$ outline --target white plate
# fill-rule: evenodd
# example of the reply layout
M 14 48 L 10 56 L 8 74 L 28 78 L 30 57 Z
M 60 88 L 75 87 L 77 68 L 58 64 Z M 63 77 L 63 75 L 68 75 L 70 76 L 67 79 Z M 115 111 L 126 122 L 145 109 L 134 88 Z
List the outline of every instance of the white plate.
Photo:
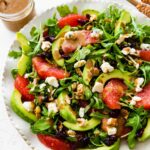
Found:
M 3 95 L 5 102 L 8 107 L 8 110 L 7 110 L 11 121 L 15 127 L 21 135 L 28 145 L 30 145 L 32 149 L 39 150 L 49 150 L 40 143 L 35 135 L 31 133 L 29 124 L 24 121 L 15 114 L 12 110 L 9 103 L 10 103 L 10 97 L 14 87 L 13 86 L 13 82 L 14 82 L 10 72 L 12 68 L 15 68 L 17 63 L 18 62 L 13 60 L 15 59 L 7 58 L 7 62 L 6 62 L 4 71 L 3 80 Z M 142 23 L 149 24 L 150 22 L 150 20 L 142 14 L 139 12 L 131 5 L 126 1 L 125 0 L 119 1 L 121 0 L 99 0 L 101 1 L 95 0 L 80 0 L 69 3 L 69 5 L 70 7 L 75 6 L 74 5 L 78 7 L 79 11 L 82 11 L 83 9 L 92 8 L 101 11 L 108 7 L 109 5 L 114 4 L 121 8 L 123 8 L 129 11 L 133 16 L 138 16 L 137 21 Z M 51 17 L 56 10 L 56 8 L 53 8 L 49 10 L 42 14 L 32 21 L 21 30 L 22 34 L 23 32 L 29 39 L 29 32 L 33 25 L 39 27 L 41 23 L 45 21 L 47 18 Z M 150 140 L 147 140 L 147 141 L 143 143 L 137 144 L 136 149 L 137 150 L 141 150 L 143 147 L 145 150 L 149 150 L 150 148 Z M 122 142 L 120 150 L 127 150 L 129 149 L 126 142 Z M 18 43 L 15 41 L 14 41 L 10 49 L 10 50 L 15 49 L 15 50 L 18 49 Z

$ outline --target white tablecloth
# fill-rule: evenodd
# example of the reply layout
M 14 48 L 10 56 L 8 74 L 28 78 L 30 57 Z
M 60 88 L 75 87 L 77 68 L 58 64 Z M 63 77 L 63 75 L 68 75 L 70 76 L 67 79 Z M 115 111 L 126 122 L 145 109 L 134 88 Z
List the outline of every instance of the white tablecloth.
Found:
M 21 137 L 11 124 L 7 115 L 6 109 L 2 98 L 1 95 L 1 80 L 0 83 L 0 150 L 30 150 L 30 148 Z M 12 44 L 13 40 L 15 37 L 15 33 L 12 32 L 6 29 L 2 22 L 0 20 L 0 81 L 2 77 L 2 72 L 7 53 L 11 44 Z M 39 14 L 47 9 L 52 7 L 56 5 L 70 0 L 35 0 L 37 14 Z

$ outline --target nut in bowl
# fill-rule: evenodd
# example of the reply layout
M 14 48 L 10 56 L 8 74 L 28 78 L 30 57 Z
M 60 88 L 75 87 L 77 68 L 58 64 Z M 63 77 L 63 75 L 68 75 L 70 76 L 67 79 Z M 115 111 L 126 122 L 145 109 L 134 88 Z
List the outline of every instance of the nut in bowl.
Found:
M 57 12 L 61 17 L 53 16 L 49 17 L 49 12 L 46 19 L 42 20 L 43 24 L 41 28 L 39 27 L 28 26 L 28 31 L 31 30 L 31 36 L 27 38 L 25 31 L 17 33 L 17 41 L 19 42 L 21 49 L 17 51 L 10 51 L 8 55 L 15 58 L 19 56 L 16 69 L 12 71 L 15 81 L 11 80 L 14 85 L 11 85 L 12 89 L 14 88 L 11 98 L 11 108 L 21 118 L 28 122 L 31 128 L 31 135 L 25 133 L 30 130 L 27 127 L 22 129 L 34 147 L 39 150 L 49 148 L 56 150 L 60 149 L 64 150 L 85 149 L 99 150 L 104 149 L 113 149 L 134 148 L 138 149 L 142 147 L 142 144 L 135 145 L 149 138 L 149 111 L 150 107 L 149 103 L 149 78 L 148 73 L 150 69 L 148 56 L 150 51 L 140 47 L 143 44 L 148 44 L 149 35 L 148 31 L 150 27 L 145 25 L 139 25 L 132 16 L 127 9 L 121 9 L 113 5 L 106 7 L 94 7 L 97 4 L 90 2 L 85 3 L 79 2 L 83 5 L 77 8 L 79 1 L 71 4 L 72 8 L 67 5 L 57 6 Z M 121 139 L 125 134 L 128 144 L 120 145 Z M 93 3 L 93 7 L 87 7 L 89 9 L 84 9 L 85 6 L 89 6 Z M 18 122 L 22 121 L 23 125 L 23 120 L 16 118 Z M 37 141 L 36 134 L 39 140 Z

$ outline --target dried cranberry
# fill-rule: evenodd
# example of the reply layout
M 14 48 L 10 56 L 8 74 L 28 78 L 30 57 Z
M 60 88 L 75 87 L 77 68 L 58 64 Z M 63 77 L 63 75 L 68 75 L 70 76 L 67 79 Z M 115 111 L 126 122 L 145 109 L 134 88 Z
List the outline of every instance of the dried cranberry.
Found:
M 135 38 L 136 37 L 132 37 L 130 38 L 126 38 L 125 40 L 129 45 L 130 43 L 130 47 L 135 48 L 139 48 L 140 47 L 139 43 L 140 43 L 139 39 Z
M 43 33 L 43 34 L 44 39 L 47 35 L 48 37 L 48 29 L 45 29 Z
M 89 142 L 89 137 L 84 137 L 83 139 L 79 141 L 80 145 L 80 147 L 84 147 L 88 145 L 84 144 Z
M 82 138 L 83 139 L 76 141 L 78 142 L 71 143 L 71 150 L 75 150 L 79 148 L 83 148 L 87 146 L 87 143 L 89 143 L 89 137 L 86 137 Z
M 118 138 L 114 135 L 111 135 L 109 136 L 110 140 L 116 141 L 117 139 Z
M 63 132 L 57 132 L 56 135 L 57 138 L 65 139 L 67 135 Z
M 61 130 L 58 128 L 57 128 L 56 137 L 64 139 L 67 137 L 67 131 L 66 133 L 67 129 L 67 128 L 63 126 Z M 58 127 L 62 124 L 61 120 L 60 122 L 59 120 L 57 127 Z
M 68 55 L 64 54 L 60 55 L 63 57 L 61 58 L 68 59 L 71 57 Z
M 120 110 L 118 109 L 114 109 L 116 110 L 112 110 L 109 112 L 109 116 L 113 118 L 117 118 L 119 115 L 120 114 Z
M 117 137 L 115 135 L 111 135 L 111 136 L 106 137 L 104 141 L 104 142 L 107 146 L 111 146 L 112 145 L 117 141 Z
M 44 101 L 48 101 L 49 97 L 50 96 L 46 95 L 44 97 Z
M 90 19 L 91 15 L 90 17 L 90 14 L 86 14 L 86 18 L 89 19 Z
M 44 41 L 49 41 L 49 42 L 53 43 L 55 39 L 55 37 L 51 36 L 47 36 L 43 38 L 46 40 Z
M 137 138 L 141 137 L 144 131 L 143 127 L 142 129 L 139 129 L 136 134 L 136 138 Z
M 86 24 L 87 22 L 87 20 L 78 19 L 78 23 L 82 26 Z
M 79 103 L 80 106 L 82 107 L 86 107 L 89 103 L 88 102 L 84 100 L 80 100 Z
M 67 54 L 65 54 L 61 49 L 59 52 L 62 58 L 69 59 L 71 57 Z
M 51 57 L 52 57 L 50 52 L 43 52 L 39 54 L 36 55 L 41 57 L 43 58 L 46 58 L 51 59 Z
M 125 47 L 129 47 L 137 49 L 141 48 L 140 47 L 139 43 L 140 43 L 139 39 L 137 39 L 137 38 L 133 36 L 134 37 L 128 38 L 126 38 L 124 42 L 122 42 L 119 46 L 120 49 L 123 49 Z
M 62 55 L 64 55 L 64 53 L 62 49 L 60 49 L 59 53 Z

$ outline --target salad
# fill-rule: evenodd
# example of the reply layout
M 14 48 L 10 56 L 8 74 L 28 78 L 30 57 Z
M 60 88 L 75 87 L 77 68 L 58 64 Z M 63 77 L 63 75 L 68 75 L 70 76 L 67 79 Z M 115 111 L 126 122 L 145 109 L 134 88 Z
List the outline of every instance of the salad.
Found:
M 150 26 L 146 25 L 137 24 L 132 16 L 125 10 L 120 9 L 115 6 L 110 6 L 103 12 L 91 9 L 87 9 L 79 13 L 76 7 L 70 8 L 66 5 L 57 7 L 58 12 L 44 22 L 39 28 L 32 27 L 30 34 L 32 38 L 28 39 L 20 32 L 17 33 L 17 39 L 20 45 L 20 51 L 9 51 L 9 57 L 18 58 L 17 68 L 12 70 L 12 74 L 14 78 L 14 90 L 11 97 L 11 106 L 14 112 L 30 124 L 31 130 L 45 146 L 54 150 L 74 150 L 78 149 L 82 150 L 119 150 L 120 142 L 122 138 L 126 139 L 130 149 L 135 148 L 137 142 L 142 142 L 150 138 L 150 73 Z M 60 15 L 59 19 L 57 18 L 58 13 Z

